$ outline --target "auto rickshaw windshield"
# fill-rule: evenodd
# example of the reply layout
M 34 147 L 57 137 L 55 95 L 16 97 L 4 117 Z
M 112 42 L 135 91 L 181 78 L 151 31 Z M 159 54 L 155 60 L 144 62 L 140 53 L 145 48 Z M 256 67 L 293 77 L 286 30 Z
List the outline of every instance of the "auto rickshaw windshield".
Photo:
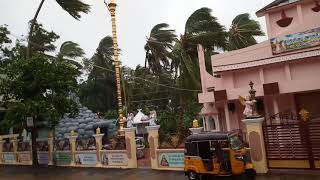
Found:
M 243 148 L 244 146 L 244 144 L 238 135 L 234 135 L 230 137 L 229 138 L 230 144 L 232 149 L 235 150 L 239 150 Z

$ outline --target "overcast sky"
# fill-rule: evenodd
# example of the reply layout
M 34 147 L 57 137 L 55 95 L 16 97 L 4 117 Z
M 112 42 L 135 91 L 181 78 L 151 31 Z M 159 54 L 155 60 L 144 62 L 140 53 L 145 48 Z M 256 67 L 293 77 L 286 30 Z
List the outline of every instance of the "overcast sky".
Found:
M 126 66 L 134 67 L 138 64 L 144 64 L 144 47 L 145 41 L 152 27 L 159 23 L 168 23 L 172 29 L 176 30 L 178 35 L 183 33 L 186 20 L 194 11 L 202 7 L 208 7 L 212 9 L 212 14 L 218 18 L 219 22 L 227 27 L 229 27 L 233 18 L 239 14 L 249 12 L 251 17 L 259 21 L 264 31 L 266 31 L 264 18 L 257 18 L 255 12 L 262 8 L 274 0 L 117 0 L 118 5 L 117 10 L 117 18 L 119 46 L 122 50 L 122 54 L 121 59 Z M 84 14 L 80 21 L 74 19 L 60 8 L 54 0 L 46 0 L 38 18 L 38 22 L 43 23 L 46 30 L 52 30 L 61 36 L 57 44 L 58 48 L 62 42 L 71 40 L 78 43 L 85 51 L 88 58 L 92 56 L 100 40 L 107 35 L 111 35 L 111 20 L 110 15 L 102 0 L 83 0 L 92 5 L 90 14 Z M 32 19 L 41 0 L 0 0 L 0 24 L 7 24 L 11 33 L 15 36 L 26 35 L 28 31 L 28 26 L 27 22 Z M 259 41 L 265 40 L 267 37 L 261 37 Z

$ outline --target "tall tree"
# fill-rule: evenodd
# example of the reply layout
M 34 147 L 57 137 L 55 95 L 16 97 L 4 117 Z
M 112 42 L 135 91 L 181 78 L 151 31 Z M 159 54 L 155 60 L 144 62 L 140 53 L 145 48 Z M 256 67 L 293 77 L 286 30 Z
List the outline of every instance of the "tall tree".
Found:
M 244 13 L 237 16 L 233 19 L 232 24 L 228 32 L 228 50 L 234 50 L 244 48 L 253 45 L 257 43 L 255 36 L 262 36 L 266 35 L 264 33 L 261 29 L 259 22 L 254 20 L 250 19 L 250 15 L 248 13 Z
M 81 13 L 88 13 L 90 10 L 90 5 L 87 4 L 82 2 L 81 0 L 56 0 L 56 1 L 60 6 L 63 9 L 68 13 L 74 18 L 78 21 L 81 17 Z M 29 33 L 28 38 L 27 54 L 27 58 L 30 58 L 31 54 L 30 48 L 31 50 L 32 35 L 37 19 L 41 9 L 45 1 L 46 0 L 41 0 L 33 19 L 31 20 Z
M 33 117 L 35 127 L 32 130 L 32 136 L 33 164 L 36 166 L 38 162 L 37 157 L 36 142 L 37 126 L 41 120 L 48 122 L 49 128 L 53 129 L 65 113 L 69 112 L 73 113 L 77 111 L 77 105 L 72 101 L 74 100 L 68 98 L 69 93 L 77 91 L 77 81 L 76 79 L 79 74 L 77 69 L 65 62 L 53 61 L 46 56 L 38 55 L 30 59 L 23 59 L 11 60 L 3 71 L 6 76 L 0 77 L 0 94 L 3 98 L 2 100 L 7 108 L 5 116 L 5 121 L 2 122 L 1 127 L 7 128 L 7 129 L 11 127 L 18 131 L 26 127 L 26 117 Z
M 170 29 L 168 29 L 169 25 L 165 23 L 161 23 L 154 26 L 151 31 L 149 37 L 148 36 L 144 48 L 146 52 L 145 63 L 145 67 L 146 69 L 148 63 L 149 68 L 152 72 L 159 73 L 161 72 L 163 66 L 164 67 L 168 67 L 169 65 L 169 58 L 168 60 L 169 51 L 173 48 L 172 44 L 175 40 L 176 38 L 175 31 Z
M 113 42 L 111 37 L 107 36 L 101 40 L 97 49 L 96 52 L 91 59 L 85 61 L 85 66 L 89 73 L 87 81 L 81 84 L 80 95 L 81 100 L 83 104 L 94 111 L 99 112 L 105 112 L 111 109 L 115 109 L 116 105 L 116 90 L 115 75 L 113 71 L 114 67 L 113 62 Z
M 207 8 L 200 8 L 191 15 L 186 22 L 185 26 L 185 30 L 184 34 L 180 36 L 180 39 L 176 43 L 173 49 L 172 54 L 172 62 L 171 66 L 179 76 L 180 86 L 187 88 L 199 89 L 200 85 L 199 80 L 199 68 L 197 57 L 197 44 L 202 44 L 205 48 L 207 53 L 211 53 L 217 48 L 225 49 L 227 47 L 226 34 L 224 27 L 218 22 L 216 18 L 211 15 L 211 9 Z

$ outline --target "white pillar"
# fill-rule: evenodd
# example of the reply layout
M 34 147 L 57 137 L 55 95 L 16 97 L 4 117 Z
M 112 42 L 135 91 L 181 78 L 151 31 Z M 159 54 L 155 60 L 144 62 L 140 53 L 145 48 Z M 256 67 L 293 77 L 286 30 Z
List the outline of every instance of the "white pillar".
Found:
M 160 126 L 159 125 L 157 126 L 146 126 L 146 127 L 148 134 L 148 140 L 150 148 L 150 152 L 151 168 L 154 169 L 158 169 L 158 157 L 157 150 L 159 147 L 159 130 Z
M 96 143 L 96 151 L 97 161 L 97 165 L 95 166 L 100 167 L 102 166 L 101 161 L 101 157 L 102 141 L 102 137 L 105 135 L 103 134 L 96 134 L 92 135 L 94 136 Z
M 230 114 L 229 116 L 228 103 L 226 102 L 225 101 L 224 106 L 225 118 L 227 131 L 231 131 Z
M 70 165 L 73 166 L 75 166 L 75 158 L 76 146 L 76 142 L 77 136 L 69 136 L 70 147 L 71 153 L 71 161 Z
M 136 128 L 134 127 L 132 128 L 124 128 L 125 136 L 126 147 L 128 160 L 128 168 L 136 168 L 138 167 L 137 163 L 136 150 L 136 145 L 135 136 Z
M 264 141 L 262 125 L 264 119 L 262 116 L 261 118 L 249 119 L 245 119 L 241 121 L 246 124 L 247 134 L 248 139 L 249 141 L 250 153 L 252 162 L 257 173 L 267 173 L 268 171 L 267 159 L 266 154 Z

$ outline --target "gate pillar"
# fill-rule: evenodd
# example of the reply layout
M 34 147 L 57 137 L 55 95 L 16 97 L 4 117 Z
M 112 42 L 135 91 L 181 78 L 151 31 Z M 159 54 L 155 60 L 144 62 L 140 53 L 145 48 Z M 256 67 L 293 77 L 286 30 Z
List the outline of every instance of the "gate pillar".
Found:
M 124 128 L 125 136 L 126 147 L 128 160 L 128 168 L 137 168 L 137 164 L 136 149 L 136 145 L 135 134 L 136 128 Z
M 70 165 L 73 166 L 75 166 L 75 156 L 76 146 L 76 142 L 77 136 L 76 136 L 72 134 L 70 135 L 72 136 L 69 136 L 70 147 L 71 153 L 71 161 Z
M 98 132 L 98 130 L 96 130 L 96 133 L 98 133 L 93 135 L 95 139 L 96 145 L 96 152 L 97 160 L 97 164 L 96 166 L 100 167 L 102 166 L 101 161 L 101 156 L 102 142 L 102 138 L 104 135 L 105 134 L 100 134 L 100 128 Z
M 263 116 L 262 118 L 259 118 L 245 119 L 241 121 L 246 124 L 247 134 L 247 138 L 249 142 L 250 152 L 252 162 L 257 173 L 267 173 L 268 171 L 267 160 L 265 148 L 263 133 L 262 124 L 264 120 Z
M 158 169 L 158 157 L 157 150 L 159 147 L 159 132 L 160 125 L 156 125 L 158 126 L 148 126 L 146 127 L 148 134 L 148 139 L 150 148 L 150 152 L 151 168 L 154 169 Z

